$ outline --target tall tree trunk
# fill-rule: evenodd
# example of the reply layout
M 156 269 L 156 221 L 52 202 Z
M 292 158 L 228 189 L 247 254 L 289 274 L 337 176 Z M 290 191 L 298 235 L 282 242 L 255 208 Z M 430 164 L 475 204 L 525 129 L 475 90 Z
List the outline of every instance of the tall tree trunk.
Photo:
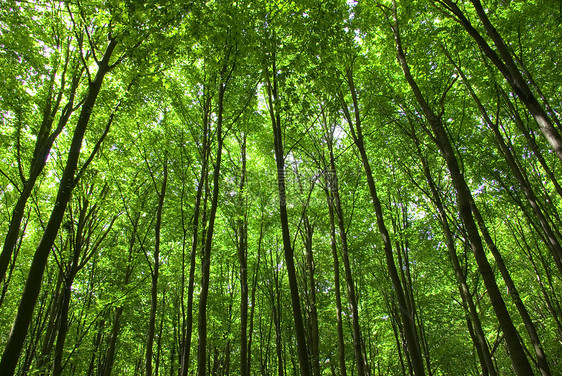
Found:
M 16 368 L 27 333 L 28 328 L 33 316 L 33 312 L 41 286 L 41 282 L 51 248 L 54 243 L 66 209 L 72 190 L 76 184 L 75 175 L 83 139 L 96 100 L 101 88 L 104 77 L 111 69 L 109 62 L 117 43 L 115 39 L 111 38 L 102 59 L 98 65 L 98 70 L 94 79 L 90 84 L 88 93 L 80 114 L 73 136 L 62 178 L 60 182 L 55 204 L 44 233 L 33 258 L 16 317 L 0 362 L 0 376 L 12 376 Z
M 159 256 L 160 254 L 160 243 L 161 231 L 162 215 L 166 190 L 168 175 L 168 170 L 167 166 L 168 162 L 166 155 L 163 165 L 163 180 L 160 192 L 158 195 L 159 199 L 156 216 L 155 233 L 154 258 L 154 262 L 151 275 L 151 306 L 147 338 L 145 361 L 145 376 L 152 376 L 153 343 L 155 334 L 156 318 L 158 299 L 158 285 L 160 262 Z
M 332 255 L 333 262 L 336 305 L 336 314 L 338 343 L 338 350 L 339 372 L 341 376 L 347 376 L 345 349 L 345 339 L 343 331 L 341 294 L 340 287 L 340 272 L 339 259 L 337 249 L 336 233 L 335 226 L 334 203 L 335 199 L 332 193 L 328 187 L 329 183 L 329 177 L 326 183 L 327 187 L 325 191 L 327 197 L 329 213 L 330 227 L 330 235 Z
M 251 348 L 252 350 L 253 336 L 254 318 L 257 286 L 259 274 L 261 257 L 262 255 L 262 243 L 264 235 L 264 211 L 263 206 L 261 212 L 260 228 L 257 253 L 256 257 L 257 259 L 257 263 L 254 270 L 254 274 L 252 284 L 252 289 L 250 301 L 251 301 L 248 336 L 247 351 L 247 371 L 252 369 L 251 365 L 252 355 Z
M 436 208 L 445 238 L 447 248 L 449 255 L 457 281 L 459 291 L 463 304 L 468 311 L 467 324 L 470 333 L 474 333 L 473 339 L 482 370 L 483 375 L 497 376 L 497 374 L 483 328 L 471 293 L 466 280 L 466 276 L 462 268 L 459 260 L 457 254 L 454 237 L 449 225 L 449 221 L 439 192 L 439 188 L 433 178 L 426 159 L 422 154 L 418 147 L 418 156 L 421 160 L 424 174 L 431 192 L 431 198 Z M 418 140 L 414 140 L 418 146 Z
M 293 249 L 291 242 L 288 219 L 286 200 L 285 177 L 285 159 L 281 121 L 281 116 L 279 106 L 279 98 L 277 78 L 277 71 L 275 59 L 275 52 L 273 52 L 271 71 L 266 71 L 266 80 L 267 98 L 271 122 L 273 130 L 275 154 L 277 173 L 277 180 L 280 217 L 284 252 L 284 256 L 288 274 L 292 305 L 295 334 L 297 344 L 298 358 L 301 376 L 311 376 L 311 371 L 308 359 L 308 353 L 299 295 L 297 278 L 295 269 Z
M 359 376 L 364 376 L 369 374 L 369 370 L 364 357 L 363 341 L 359 321 L 358 304 L 349 255 L 347 236 L 347 230 L 345 227 L 345 221 L 339 193 L 339 185 L 336 165 L 332 142 L 328 142 L 330 170 L 330 186 L 333 210 L 336 215 L 337 223 L 341 245 L 341 250 L 348 296 L 349 308 L 351 312 L 354 354 L 357 368 L 357 372 Z
M 115 359 L 117 341 L 119 334 L 121 322 L 121 317 L 123 313 L 124 309 L 123 305 L 120 305 L 115 312 L 107 350 L 103 366 L 103 370 L 100 374 L 103 376 L 109 376 L 111 375 Z M 132 230 L 129 241 L 127 266 L 124 275 L 123 280 L 122 289 L 126 289 L 129 283 L 134 267 L 132 260 L 135 242 L 137 237 L 138 226 L 140 218 L 140 211 L 132 221 Z
M 210 277 L 210 267 L 212 244 L 215 221 L 218 204 L 220 173 L 223 141 L 222 128 L 224 105 L 224 96 L 229 78 L 226 74 L 230 56 L 230 48 L 226 48 L 223 65 L 220 75 L 218 98 L 217 128 L 216 132 L 217 142 L 217 151 L 213 175 L 213 188 L 209 218 L 209 222 L 205 240 L 201 268 L 201 285 L 199 305 L 198 330 L 198 340 L 197 376 L 206 376 L 207 358 L 207 305 Z
M 187 299 L 188 299 L 187 308 L 187 316 L 184 323 L 185 327 L 181 350 L 179 376 L 187 376 L 189 368 L 191 347 L 193 322 L 193 303 L 195 284 L 195 274 L 197 250 L 199 235 L 199 226 L 201 203 L 204 188 L 208 179 L 208 167 L 210 142 L 209 138 L 208 123 L 210 100 L 205 101 L 205 107 L 203 119 L 203 139 L 201 149 L 201 160 L 202 158 L 201 173 L 198 182 L 194 207 L 192 230 L 192 241 L 190 253 L 190 258 Z
M 562 272 L 562 248 L 554 232 L 540 207 L 536 196 L 527 178 L 517 162 L 512 152 L 504 140 L 497 123 L 493 122 L 460 68 L 455 66 L 462 78 L 468 91 L 475 102 L 486 124 L 492 130 L 499 148 L 512 172 L 518 181 L 527 200 L 538 220 L 548 242 L 547 244 L 551 252 L 560 271 Z M 493 254 L 497 264 L 515 304 L 525 325 L 537 357 L 537 364 L 542 376 L 548 376 L 551 374 L 547 360 L 535 327 L 526 308 L 520 298 L 513 281 L 505 265 L 501 256 L 490 235 L 477 207 L 473 201 L 473 213 L 476 218 L 485 240 Z
M 246 145 L 247 133 L 244 131 L 241 148 L 241 156 L 242 160 L 241 175 L 239 185 L 239 195 L 238 208 L 242 211 L 237 222 L 237 232 L 238 238 L 237 247 L 239 263 L 240 283 L 241 290 L 240 303 L 240 376 L 250 376 L 250 371 L 248 364 L 248 341 L 247 337 L 248 315 L 248 262 L 247 258 L 248 254 L 247 217 L 246 213 L 247 209 L 247 197 L 245 184 L 246 182 Z
M 445 160 L 450 173 L 453 185 L 457 193 L 457 204 L 460 215 L 465 227 L 471 247 L 488 292 L 493 307 L 504 335 L 515 372 L 518 376 L 533 375 L 532 369 L 520 339 L 519 334 L 513 323 L 495 279 L 493 271 L 487 259 L 478 228 L 473 216 L 471 207 L 472 195 L 468 186 L 460 170 L 459 165 L 441 118 L 435 114 L 428 104 L 412 76 L 403 51 L 398 24 L 395 1 L 393 0 L 393 15 L 394 21 L 393 28 L 398 60 L 404 73 L 405 77 L 433 132 L 435 142 Z
M 45 106 L 43 111 L 42 120 L 36 139 L 34 150 L 27 179 L 21 175 L 23 186 L 13 211 L 8 227 L 8 229 L 0 256 L 0 283 L 5 280 L 6 272 L 12 256 L 16 247 L 22 221 L 26 204 L 32 192 L 37 180 L 45 166 L 52 146 L 55 140 L 65 127 L 71 115 L 75 111 L 74 102 L 76 91 L 80 81 L 83 71 L 81 70 L 73 76 L 68 101 L 62 111 L 55 130 L 51 132 L 52 127 L 54 120 L 59 108 L 65 83 L 65 75 L 66 75 L 69 56 L 67 55 L 62 74 L 62 81 L 59 93 L 53 102 L 53 87 L 55 79 L 55 72 L 53 72 Z
M 535 215 L 538 220 L 547 240 L 547 245 L 550 250 L 552 255 L 559 270 L 562 275 L 562 247 L 554 231 L 540 206 L 534 191 L 528 179 L 515 158 L 511 150 L 505 141 L 499 129 L 498 124 L 492 121 L 483 105 L 475 93 L 460 67 L 456 66 L 455 67 L 462 78 L 469 93 L 475 102 L 485 122 L 493 132 L 498 146 L 514 176 L 515 176 L 522 189 L 523 193 Z M 536 353 L 541 364 L 541 373 L 545 376 L 550 374 L 548 365 L 544 359 L 544 353 L 540 354 Z M 539 353 L 543 351 L 539 349 Z
M 389 274 L 397 301 L 399 313 L 403 325 L 401 326 L 405 337 L 409 355 L 411 356 L 413 371 L 416 376 L 421 376 L 425 375 L 423 359 L 417 337 L 415 323 L 413 313 L 408 310 L 405 294 L 395 263 L 391 240 L 384 220 L 383 211 L 377 192 L 369 160 L 365 149 L 362 131 L 360 110 L 356 91 L 353 78 L 353 73 L 352 68 L 349 68 L 347 75 L 348 86 L 352 97 L 353 108 L 355 115 L 353 120 L 346 103 L 342 103 L 345 118 L 349 125 L 354 143 L 359 151 L 367 180 L 368 186 L 376 216 L 378 229 L 383 242 L 386 263 Z
M 316 285 L 314 275 L 315 267 L 313 251 L 313 238 L 314 226 L 310 222 L 305 208 L 303 223 L 304 229 L 307 274 L 310 293 L 309 306 L 309 333 L 312 369 L 314 376 L 320 376 L 319 341 L 318 316 L 316 304 Z

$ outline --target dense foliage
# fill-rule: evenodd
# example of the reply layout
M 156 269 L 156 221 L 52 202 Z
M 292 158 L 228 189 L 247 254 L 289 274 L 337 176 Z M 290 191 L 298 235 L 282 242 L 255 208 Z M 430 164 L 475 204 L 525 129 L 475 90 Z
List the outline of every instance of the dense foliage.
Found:
M 3 241 L 0 257 L 0 375 L 285 375 L 562 375 L 562 178 L 561 69 L 562 6 L 558 1 L 487 0 L 244 1 L 27 1 L 5 0 L 0 7 L 0 234 Z

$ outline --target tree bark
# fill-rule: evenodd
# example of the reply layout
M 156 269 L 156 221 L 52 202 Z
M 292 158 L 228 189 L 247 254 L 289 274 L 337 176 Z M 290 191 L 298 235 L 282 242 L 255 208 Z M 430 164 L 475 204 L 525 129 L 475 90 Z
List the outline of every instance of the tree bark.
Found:
M 207 358 L 207 305 L 210 277 L 210 267 L 212 244 L 215 221 L 218 204 L 220 173 L 223 141 L 222 128 L 224 105 L 224 97 L 229 77 L 225 76 L 229 60 L 229 56 L 230 50 L 225 52 L 222 70 L 220 74 L 217 121 L 217 129 L 216 133 L 217 141 L 217 151 L 213 175 L 213 188 L 209 218 L 209 222 L 205 240 L 205 244 L 201 267 L 201 285 L 199 305 L 198 330 L 198 340 L 197 376 L 206 376 Z
M 68 122 L 70 116 L 74 111 L 74 101 L 75 95 L 80 79 L 82 71 L 73 77 L 72 80 L 68 102 L 64 107 L 61 114 L 55 130 L 51 133 L 53 122 L 60 105 L 66 70 L 66 64 L 63 73 L 63 82 L 61 85 L 61 90 L 54 103 L 52 103 L 52 84 L 51 86 L 43 113 L 43 117 L 36 141 L 28 178 L 22 181 L 23 187 L 13 210 L 8 229 L 0 256 L 0 282 L 4 281 L 7 269 L 16 246 L 23 217 L 26 204 L 32 192 L 37 180 L 45 166 L 52 146 L 55 140 L 62 131 Z
M 248 361 L 248 282 L 248 234 L 246 208 L 247 202 L 246 185 L 246 145 L 247 135 L 244 131 L 241 148 L 241 156 L 242 160 L 241 175 L 239 185 L 239 196 L 238 207 L 242 214 L 238 213 L 239 218 L 237 222 L 237 232 L 238 238 L 237 247 L 239 263 L 240 290 L 240 376 L 250 376 L 250 371 Z
M 364 376 L 369 374 L 369 370 L 364 357 L 363 341 L 359 321 L 358 305 L 349 255 L 347 236 L 347 230 L 345 227 L 345 220 L 343 214 L 339 192 L 337 169 L 333 150 L 333 146 L 330 141 L 328 144 L 330 163 L 330 186 L 333 210 L 336 215 L 337 223 L 341 245 L 342 260 L 344 267 L 344 274 L 347 288 L 349 307 L 351 312 L 354 354 L 357 368 L 357 372 L 359 376 Z
M 477 14 L 489 36 L 493 41 L 498 53 L 495 52 L 480 34 L 472 25 L 457 5 L 451 0 L 436 0 L 444 5 L 452 13 L 456 16 L 456 20 L 460 23 L 475 41 L 484 53 L 498 69 L 521 101 L 527 108 L 534 118 L 547 141 L 552 147 L 558 157 L 562 162 L 562 138 L 552 121 L 531 90 L 518 67 L 516 65 L 503 39 L 491 23 L 488 18 L 479 0 L 471 0 Z

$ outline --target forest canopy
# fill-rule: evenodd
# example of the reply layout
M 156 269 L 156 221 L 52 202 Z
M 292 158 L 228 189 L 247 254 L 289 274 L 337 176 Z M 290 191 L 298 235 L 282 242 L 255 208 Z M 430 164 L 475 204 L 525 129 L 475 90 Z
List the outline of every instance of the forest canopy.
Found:
M 25 375 L 281 375 L 416 375 L 554 376 L 562 374 L 562 123 L 562 69 L 562 5 L 561 1 L 485 0 L 170 1 L 4 0 L 0 8 L 0 243 L 0 376 Z

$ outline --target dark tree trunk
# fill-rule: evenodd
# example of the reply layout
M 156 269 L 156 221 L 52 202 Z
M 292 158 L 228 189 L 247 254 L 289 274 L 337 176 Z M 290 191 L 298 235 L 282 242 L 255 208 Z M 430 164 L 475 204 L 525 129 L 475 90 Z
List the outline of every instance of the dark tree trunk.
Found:
M 154 258 L 154 262 L 151 275 L 151 306 L 147 338 L 146 352 L 145 357 L 145 376 L 152 376 L 152 369 L 153 347 L 155 332 L 158 297 L 158 285 L 160 262 L 160 243 L 161 231 L 162 215 L 166 190 L 168 175 L 168 171 L 167 166 L 168 162 L 166 157 L 164 161 L 163 172 L 163 180 L 160 192 L 158 195 L 159 199 L 156 216 L 155 233 Z
M 333 149 L 333 144 L 330 142 L 328 143 L 331 175 L 330 176 L 330 186 L 333 210 L 336 215 L 337 223 L 341 245 L 341 251 L 344 268 L 344 272 L 348 295 L 349 307 L 351 311 L 354 355 L 357 367 L 358 376 L 364 376 L 369 374 L 369 370 L 364 357 L 363 341 L 359 321 L 358 304 L 349 256 L 347 236 L 347 230 L 345 227 L 345 221 L 339 193 L 339 187 L 337 169 Z
M 207 305 L 210 277 L 210 266 L 213 234 L 218 203 L 220 174 L 223 141 L 222 128 L 224 105 L 224 96 L 229 78 L 226 74 L 230 56 L 230 50 L 226 49 L 225 53 L 223 65 L 220 75 L 218 103 L 217 124 L 216 136 L 217 138 L 217 151 L 213 175 L 213 188 L 209 218 L 209 222 L 205 240 L 201 268 L 201 285 L 199 305 L 198 332 L 199 344 L 198 342 L 197 376 L 206 376 L 207 358 Z
M 513 323 L 495 279 L 493 271 L 487 259 L 477 225 L 474 219 L 471 206 L 472 194 L 460 170 L 454 151 L 440 117 L 435 114 L 423 96 L 412 75 L 406 61 L 401 42 L 395 3 L 393 12 L 394 20 L 393 30 L 395 39 L 398 60 L 404 73 L 405 77 L 415 96 L 434 134 L 434 140 L 446 163 L 451 176 L 452 182 L 457 194 L 457 206 L 471 245 L 472 250 L 487 289 L 493 307 L 504 335 L 515 372 L 520 376 L 526 376 L 534 374 L 520 339 L 519 334 Z
M 191 347 L 193 323 L 193 303 L 195 283 L 195 275 L 197 248 L 199 237 L 199 226 L 201 203 L 204 187 L 206 186 L 208 169 L 209 151 L 209 146 L 210 142 L 208 139 L 209 135 L 208 126 L 208 107 L 210 102 L 206 100 L 203 122 L 203 141 L 201 149 L 201 155 L 202 159 L 201 172 L 197 187 L 194 209 L 192 229 L 192 241 L 190 253 L 190 260 L 187 297 L 188 301 L 187 308 L 187 316 L 184 323 L 185 327 L 184 334 L 182 341 L 179 372 L 179 376 L 187 376 L 189 368 Z
M 421 160 L 424 174 L 428 183 L 431 193 L 432 200 L 436 208 L 445 238 L 447 248 L 457 282 L 463 305 L 468 312 L 467 322 L 468 328 L 478 355 L 483 375 L 497 376 L 497 374 L 483 328 L 471 293 L 466 280 L 466 276 L 462 268 L 459 260 L 457 254 L 454 237 L 449 225 L 449 221 L 439 191 L 439 189 L 433 178 L 426 159 L 422 155 L 418 148 L 418 155 Z M 413 140 L 418 144 L 419 140 Z
M 101 88 L 104 77 L 111 69 L 109 62 L 117 43 L 116 39 L 110 39 L 109 43 L 102 60 L 98 63 L 98 70 L 94 79 L 90 84 L 87 96 L 82 108 L 73 136 L 64 171 L 60 182 L 55 204 L 44 233 L 33 258 L 15 320 L 0 363 L 0 376 L 12 376 L 16 368 L 27 333 L 28 328 L 33 316 L 33 312 L 41 286 L 42 277 L 47 263 L 49 254 L 56 237 L 64 215 L 65 210 L 76 182 L 75 175 L 83 139 L 96 100 Z
M 241 156 L 242 160 L 241 175 L 239 185 L 239 195 L 238 208 L 243 212 L 237 215 L 241 218 L 237 221 L 237 233 L 238 237 L 237 250 L 238 252 L 241 294 L 240 309 L 240 376 L 250 376 L 250 371 L 248 361 L 248 332 L 247 330 L 248 322 L 248 246 L 246 204 L 247 206 L 245 183 L 246 185 L 246 143 L 247 135 L 244 131 L 241 148 Z
M 411 358 L 412 362 L 413 371 L 416 376 L 421 376 L 425 375 L 423 359 L 417 337 L 415 323 L 413 313 L 409 312 L 404 291 L 395 263 L 391 240 L 384 220 L 383 211 L 377 192 L 369 160 L 364 146 L 359 105 L 356 90 L 354 85 L 352 67 L 347 71 L 347 79 L 352 99 L 355 119 L 353 119 L 346 104 L 342 103 L 345 117 L 349 125 L 354 142 L 360 154 L 366 177 L 368 186 L 377 220 L 377 226 L 383 242 L 386 264 L 397 301 L 400 317 L 403 325 L 401 327 L 405 336 L 408 353 Z
M 277 71 L 275 59 L 275 53 L 273 53 L 273 61 L 270 74 L 269 69 L 266 73 L 266 85 L 268 96 L 269 111 L 273 130 L 277 176 L 280 217 L 284 252 L 289 281 L 294 324 L 300 370 L 301 376 L 310 376 L 311 372 L 308 360 L 308 353 L 299 294 L 293 252 L 289 227 L 286 200 L 285 177 L 285 156 L 284 152 L 280 110 L 278 105 L 279 101 L 277 78 Z
M 476 12 L 484 27 L 488 35 L 493 41 L 498 53 L 494 51 L 482 36 L 473 26 L 456 3 L 451 0 L 443 0 L 442 3 L 446 6 L 447 10 L 456 16 L 456 20 L 460 23 L 475 41 L 484 53 L 500 71 L 513 90 L 521 101 L 527 108 L 536 121 L 540 130 L 557 155 L 560 160 L 562 160 L 562 139 L 558 131 L 554 126 L 552 121 L 531 90 L 518 67 L 516 65 L 504 41 L 489 20 L 479 0 L 471 0 Z
M 53 87 L 54 75 L 52 78 L 51 84 L 43 113 L 41 125 L 37 136 L 32 160 L 29 171 L 29 175 L 27 179 L 22 178 L 23 186 L 15 206 L 13 210 L 8 229 L 0 257 L 0 284 L 5 278 L 7 269 L 11 259 L 12 255 L 15 251 L 26 204 L 32 192 L 38 178 L 46 164 L 48 155 L 55 140 L 65 127 L 71 115 L 75 111 L 74 102 L 75 94 L 81 78 L 82 71 L 75 75 L 72 79 L 68 101 L 63 109 L 57 124 L 57 128 L 51 133 L 53 122 L 59 108 L 65 81 L 64 77 L 67 71 L 68 58 L 62 73 L 63 81 L 58 95 L 53 104 Z

